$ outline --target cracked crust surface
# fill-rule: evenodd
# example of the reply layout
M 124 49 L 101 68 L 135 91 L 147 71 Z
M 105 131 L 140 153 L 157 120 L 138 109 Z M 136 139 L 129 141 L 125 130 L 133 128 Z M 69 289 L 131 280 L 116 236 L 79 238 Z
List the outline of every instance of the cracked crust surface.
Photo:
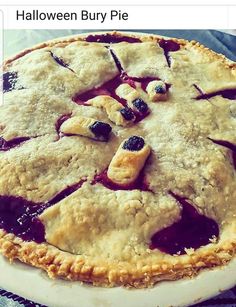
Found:
M 73 103 L 74 97 L 101 85 L 118 75 L 119 71 L 105 43 L 88 43 L 83 40 L 87 36 L 80 36 L 65 40 L 53 41 L 31 49 L 5 62 L 5 71 L 17 71 L 18 77 L 16 88 L 25 88 L 5 93 L 0 115 L 0 134 L 6 140 L 22 136 L 33 138 L 20 146 L 5 152 L 0 152 L 0 194 L 20 196 L 35 202 L 46 202 L 68 186 L 78 182 L 84 178 L 88 179 L 80 189 L 44 211 L 39 217 L 45 227 L 45 243 L 26 242 L 12 234 L 8 234 L 1 230 L 0 251 L 11 260 L 15 258 L 46 270 L 50 277 L 60 277 L 73 280 L 80 280 L 108 286 L 119 285 L 142 287 L 150 286 L 162 279 L 176 279 L 186 276 L 194 276 L 199 270 L 227 263 L 236 254 L 236 179 L 230 150 L 212 143 L 209 139 L 223 139 L 236 144 L 234 107 L 235 101 L 224 98 L 220 95 L 199 101 L 193 99 L 199 94 L 194 84 L 206 93 L 236 88 L 236 64 L 195 42 L 173 39 L 180 44 L 180 50 L 171 53 L 172 62 L 171 67 L 167 65 L 162 48 L 157 45 L 162 37 L 132 34 L 143 42 L 130 44 L 125 42 L 110 45 L 128 76 L 141 78 L 157 77 L 167 84 L 171 84 L 167 101 L 153 102 L 140 87 L 135 88 L 147 103 L 150 110 L 148 117 L 137 123 L 124 127 L 116 125 L 104 110 L 93 105 L 85 106 Z M 149 249 L 150 238 L 156 232 L 180 220 L 181 209 L 175 199 L 168 194 L 170 190 L 186 197 L 195 205 L 199 212 L 217 221 L 220 228 L 219 240 L 195 250 L 187 250 L 187 254 L 171 256 L 158 250 Z M 100 184 L 91 185 L 94 176 L 107 168 L 121 143 L 130 136 L 136 134 L 142 136 L 151 149 L 151 154 L 145 166 L 145 175 L 151 191 L 123 190 L 113 191 Z M 113 132 L 108 142 L 98 142 L 82 136 L 71 136 L 58 139 L 55 123 L 62 114 L 92 118 L 111 124 Z M 62 59 L 69 69 L 58 64 L 51 54 Z M 113 33 L 118 36 L 130 34 Z

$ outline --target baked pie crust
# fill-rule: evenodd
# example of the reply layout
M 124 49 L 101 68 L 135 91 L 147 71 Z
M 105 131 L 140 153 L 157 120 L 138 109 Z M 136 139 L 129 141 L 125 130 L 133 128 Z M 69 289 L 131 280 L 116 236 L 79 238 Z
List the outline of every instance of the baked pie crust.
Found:
M 137 287 L 149 287 L 161 280 L 173 280 L 197 274 L 200 270 L 225 264 L 235 256 L 236 244 L 236 64 L 194 41 L 125 32 L 106 32 L 81 35 L 54 40 L 26 50 L 5 62 L 3 78 L 4 103 L 1 107 L 0 120 L 0 252 L 11 261 L 16 259 L 47 271 L 49 277 L 89 282 L 95 285 L 112 286 L 119 285 Z

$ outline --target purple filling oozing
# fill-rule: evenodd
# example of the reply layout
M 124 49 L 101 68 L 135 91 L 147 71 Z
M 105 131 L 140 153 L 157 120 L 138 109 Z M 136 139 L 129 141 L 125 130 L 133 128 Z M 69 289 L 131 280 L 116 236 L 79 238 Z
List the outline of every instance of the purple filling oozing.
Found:
M 206 94 L 208 93 L 203 93 L 196 97 L 196 100 L 208 99 L 219 95 L 223 97 L 224 98 L 231 100 L 236 100 L 236 89 L 228 89 L 224 90 L 217 91 L 210 93 Z
M 13 148 L 18 146 L 22 143 L 30 139 L 30 137 L 19 137 L 12 139 L 8 141 L 7 142 L 4 138 L 0 137 L 0 151 L 7 151 Z
M 167 40 L 161 39 L 163 40 L 160 40 L 159 44 L 162 49 L 166 52 L 174 52 L 179 50 L 180 49 L 180 45 L 176 42 L 172 40 Z
M 60 135 L 60 128 L 63 123 L 71 117 L 71 113 L 69 114 L 65 114 L 60 116 L 56 122 L 55 124 L 55 128 L 58 135 L 59 137 Z
M 109 189 L 114 191 L 121 190 L 133 190 L 138 189 L 142 191 L 151 191 L 148 186 L 148 183 L 147 183 L 143 172 L 141 172 L 139 176 L 134 182 L 127 185 L 121 185 L 114 182 L 108 178 L 107 173 L 107 169 L 106 169 L 100 173 L 95 175 L 94 179 L 91 184 L 93 185 L 99 183 L 103 185 L 105 187 Z
M 100 95 L 106 95 L 110 96 L 118 101 L 123 105 L 126 106 L 126 100 L 123 99 L 118 96 L 117 96 L 115 92 L 117 87 L 123 83 L 131 83 L 135 87 L 134 82 L 127 80 L 124 81 L 123 76 L 124 75 L 120 75 L 105 83 L 100 87 L 99 88 L 95 88 L 73 98 L 73 101 L 77 103 L 78 104 L 85 104 L 86 106 L 86 101 Z
M 204 93 L 202 89 L 196 84 L 193 84 L 193 85 L 195 88 L 200 94 L 200 95 L 204 95 Z
M 77 183 L 73 185 L 67 187 L 56 195 L 49 201 L 45 203 L 35 203 L 18 196 L 0 196 L 0 228 L 21 238 L 25 241 L 34 241 L 38 243 L 41 243 L 45 241 L 45 229 L 43 223 L 37 218 L 44 210 L 57 203 L 71 194 L 80 188 L 85 181 L 86 180 L 82 180 Z
M 141 87 L 145 92 L 146 90 L 146 88 L 149 82 L 157 80 L 159 80 L 158 78 L 150 77 L 142 77 L 144 78 L 138 77 L 132 77 L 128 76 L 121 64 L 118 58 L 115 53 L 112 49 L 109 49 L 112 56 L 116 64 L 118 71 L 119 69 L 120 74 L 119 79 L 120 77 L 120 82 L 119 86 L 122 83 L 128 83 L 131 87 L 136 88 L 135 82 L 141 83 Z M 165 84 L 167 85 L 167 88 L 171 87 L 170 86 L 169 84 Z
M 51 52 L 51 55 L 54 60 L 61 66 L 66 67 L 64 68 L 68 68 L 68 64 L 67 64 L 63 61 L 64 60 L 58 57 L 54 54 Z
M 166 57 L 166 60 L 169 67 L 171 66 L 171 58 L 169 54 L 169 52 L 174 52 L 179 50 L 180 49 L 180 45 L 176 42 L 175 42 L 172 40 L 167 40 L 161 39 L 163 40 L 160 40 L 159 44 L 162 49 L 163 49 L 165 57 Z
M 45 241 L 45 231 L 43 225 L 37 217 L 40 214 L 47 208 L 47 204 L 40 203 L 36 203 L 32 202 L 20 197 L 12 196 L 0 196 L 0 228 L 1 228 L 10 233 L 12 233 L 26 241 L 34 241 L 40 243 Z
M 136 88 L 135 82 L 140 82 L 143 89 L 146 89 L 147 84 L 151 81 L 157 79 L 151 78 L 134 78 L 130 77 L 124 73 L 120 74 L 122 75 L 119 75 L 113 79 L 103 84 L 101 87 L 90 90 L 80 95 L 75 96 L 73 99 L 74 102 L 80 105 L 84 105 L 86 106 L 90 104 L 86 103 L 88 100 L 100 95 L 106 95 L 110 96 L 118 101 L 125 107 L 127 106 L 127 102 L 125 99 L 121 98 L 117 95 L 116 96 L 116 91 L 117 87 L 123 83 L 128 83 L 131 87 Z M 139 122 L 149 115 L 149 110 L 145 113 L 141 113 L 137 112 L 134 111 L 136 119 L 135 118 L 135 123 Z
M 8 92 L 14 90 L 16 85 L 18 76 L 17 72 L 13 72 L 15 71 L 11 72 L 5 72 L 3 75 L 3 93 Z
M 120 36 L 109 34 L 104 34 L 102 35 L 89 35 L 86 39 L 87 42 L 107 43 L 108 44 L 124 42 L 133 43 L 139 43 L 142 41 L 139 39 L 134 37 L 124 36 Z
M 116 65 L 118 70 L 119 70 L 120 73 L 123 73 L 124 71 L 124 70 L 118 58 L 112 49 L 109 48 L 111 54 Z
M 121 98 L 117 95 L 116 94 L 116 90 L 118 86 L 124 83 L 128 83 L 131 87 L 136 88 L 135 82 L 137 82 L 141 83 L 141 87 L 145 90 L 146 90 L 147 85 L 150 81 L 157 80 L 157 78 L 141 78 L 129 77 L 126 73 L 122 73 L 113 79 L 103 84 L 101 87 L 90 90 L 80 95 L 75 96 L 73 99 L 74 102 L 80 105 L 84 105 L 85 106 L 89 105 L 87 101 L 97 96 L 102 95 L 106 95 L 110 96 L 118 101 L 125 107 L 127 107 L 127 102 L 125 99 Z M 136 118 L 134 122 L 136 123 L 139 122 L 149 115 L 149 110 L 146 110 L 148 111 L 144 113 L 136 112 L 134 109 L 134 113 Z
M 157 248 L 163 252 L 173 255 L 178 253 L 183 254 L 185 253 L 185 248 L 192 248 L 196 249 L 202 246 L 206 245 L 210 243 L 210 239 L 214 238 L 218 238 L 219 234 L 219 229 L 218 225 L 214 220 L 203 215 L 198 212 L 185 198 L 170 192 L 170 195 L 174 197 L 182 207 L 182 211 L 180 220 L 172 225 L 157 232 L 152 236 L 151 241 L 150 248 L 153 249 Z
M 132 77 L 128 76 L 123 67 L 121 63 L 115 53 L 111 48 L 108 48 L 120 74 L 116 77 L 100 86 L 99 88 L 95 88 L 88 91 L 82 94 L 74 96 L 72 100 L 77 104 L 86 106 L 90 104 L 87 101 L 97 96 L 102 95 L 106 95 L 110 96 L 120 102 L 123 106 L 127 108 L 127 102 L 125 99 L 121 98 L 116 94 L 116 90 L 121 84 L 126 83 L 130 85 L 131 87 L 136 88 L 135 82 L 140 83 L 142 89 L 145 91 L 148 83 L 155 80 L 159 80 L 158 78 L 146 77 L 147 78 Z M 133 115 L 135 115 L 135 123 L 139 122 L 149 115 L 149 110 L 144 113 L 133 110 Z M 166 83 L 167 89 L 169 89 L 170 85 Z M 124 116 L 125 118 L 125 113 Z
M 69 66 L 67 63 L 65 63 L 63 59 L 58 57 L 54 54 L 51 52 L 51 55 L 52 57 L 58 65 L 59 65 L 72 71 L 73 72 L 74 72 Z
M 57 194 L 50 200 L 49 199 L 48 203 L 50 206 L 55 204 L 62 200 L 63 199 L 67 197 L 74 192 L 80 188 L 86 180 L 87 179 L 82 179 L 77 183 L 70 186 L 69 186 Z
M 149 82 L 156 80 L 160 80 L 158 78 L 150 77 L 143 77 L 145 78 L 137 77 L 131 77 L 125 72 L 123 67 L 122 67 L 121 63 L 115 53 L 112 49 L 109 49 L 112 56 L 120 73 L 120 75 L 118 78 L 119 80 L 120 78 L 120 83 L 116 85 L 115 83 L 115 86 L 121 85 L 119 84 L 124 83 L 128 83 L 131 87 L 136 88 L 135 82 L 141 83 L 141 87 L 145 92 L 146 90 L 146 88 Z M 167 85 L 169 89 L 170 86 L 171 85 Z M 114 79 L 113 80 L 115 80 L 117 79 L 117 77 Z M 113 93 L 115 89 L 114 87 L 113 91 Z M 111 82 L 112 80 L 111 81 L 108 82 Z M 110 83 L 109 84 L 110 86 Z
M 216 144 L 227 148 L 231 150 L 232 152 L 232 158 L 235 170 L 236 170 L 236 145 L 228 141 L 222 140 L 216 140 L 209 137 L 207 138 L 212 141 L 212 142 Z

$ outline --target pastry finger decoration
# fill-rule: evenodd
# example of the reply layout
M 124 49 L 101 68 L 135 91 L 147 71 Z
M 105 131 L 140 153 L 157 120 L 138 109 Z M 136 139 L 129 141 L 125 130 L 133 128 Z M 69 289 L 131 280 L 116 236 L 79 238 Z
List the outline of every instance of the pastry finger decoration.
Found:
M 167 87 L 165 83 L 163 81 L 159 80 L 154 80 L 156 81 L 151 81 L 147 86 L 146 90 L 149 96 L 150 100 L 151 100 L 154 102 L 159 101 L 163 101 L 167 100 L 168 96 Z
M 135 89 L 128 84 L 122 84 L 116 89 L 116 93 L 119 97 L 124 99 L 127 100 L 128 107 L 129 107 L 136 112 L 140 113 L 141 114 L 146 114 L 149 110 L 148 106 L 140 96 L 140 93 Z
M 122 126 L 126 126 L 130 124 L 135 118 L 135 116 L 131 109 L 126 108 L 120 103 L 115 99 L 109 96 L 101 95 L 89 100 L 88 99 L 88 104 L 97 107 L 105 109 L 109 119 L 114 123 L 117 125 Z
M 146 161 L 150 153 L 150 146 L 146 144 L 143 138 L 139 136 L 132 136 L 123 142 L 122 142 L 112 160 L 108 168 L 107 175 L 110 180 L 117 184 L 122 185 L 128 185 L 134 182 L 138 177 L 145 164 Z
M 65 134 L 68 135 L 79 135 L 101 141 L 108 141 L 112 128 L 109 124 L 100 121 L 94 120 L 96 119 L 80 116 L 74 116 L 65 121 L 61 126 L 60 131 Z

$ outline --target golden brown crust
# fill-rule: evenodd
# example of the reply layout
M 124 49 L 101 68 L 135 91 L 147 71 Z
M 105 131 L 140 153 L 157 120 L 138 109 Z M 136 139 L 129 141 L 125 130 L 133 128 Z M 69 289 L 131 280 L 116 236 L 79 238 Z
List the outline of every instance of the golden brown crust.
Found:
M 203 268 L 209 268 L 225 264 L 233 258 L 236 252 L 236 226 L 232 223 L 225 232 L 225 237 L 229 234 L 229 238 L 225 238 L 218 243 L 209 245 L 199 249 L 193 253 L 190 249 L 186 255 L 178 256 L 164 256 L 162 260 L 155 264 L 155 259 L 148 262 L 143 259 L 124 261 L 117 263 L 116 260 L 103 262 L 101 258 L 96 258 L 74 255 L 63 251 L 49 244 L 37 244 L 33 242 L 25 242 L 13 235 L 0 230 L 0 252 L 10 260 L 18 259 L 25 263 L 41 268 L 46 271 L 51 278 L 57 277 L 72 280 L 79 280 L 87 282 L 91 282 L 95 285 L 111 286 L 116 285 L 122 285 L 136 287 L 144 287 L 151 286 L 158 281 L 163 279 L 172 280 L 181 278 L 185 276 L 193 277 Z M 220 55 L 194 41 L 190 42 L 180 39 L 172 39 L 188 49 L 194 48 L 211 62 L 213 59 L 220 62 L 225 68 L 230 69 L 236 76 L 236 64 L 228 60 L 222 55 Z M 4 67 L 8 68 L 14 61 L 31 52 L 34 50 L 61 45 L 65 45 L 72 42 L 82 41 L 88 36 L 86 34 L 69 38 L 50 41 L 26 50 L 11 58 L 4 62 Z M 163 38 L 153 35 L 148 35 L 132 34 L 126 33 L 125 36 L 137 37 L 144 41 L 159 41 Z M 212 171 L 217 172 L 219 166 L 212 165 Z M 123 33 L 117 32 L 111 32 L 115 35 L 123 37 Z M 216 173 L 219 178 L 221 178 L 220 174 Z
M 78 41 L 83 41 L 89 34 L 93 35 L 100 34 L 105 32 L 94 32 L 92 33 L 79 34 L 78 36 L 73 35 L 71 38 L 61 38 L 52 40 L 38 44 L 30 48 L 28 48 L 15 55 L 8 59 L 3 62 L 3 68 L 7 66 L 12 62 L 29 53 L 35 50 L 62 44 L 65 44 Z M 211 59 L 219 60 L 225 64 L 225 67 L 236 69 L 236 63 L 231 61 L 221 54 L 215 52 L 196 41 L 188 41 L 183 39 L 171 38 L 174 41 L 183 46 L 189 45 L 200 50 Z M 126 32 L 125 35 L 127 36 L 136 38 L 137 37 L 143 41 L 150 41 L 159 42 L 164 36 L 142 34 L 138 33 L 132 33 Z M 108 32 L 118 36 L 123 36 L 123 33 L 118 31 Z
M 107 174 L 109 179 L 110 179 L 117 184 L 122 185 L 128 185 L 135 181 L 139 175 L 141 170 L 144 166 L 145 162 L 149 155 L 151 150 L 149 145 L 145 144 L 143 148 L 137 151 L 131 151 L 123 148 L 124 144 L 129 140 L 125 140 L 120 145 L 117 151 L 112 159 L 108 168 Z
M 207 250 L 203 248 L 196 254 L 191 254 L 184 256 L 179 256 L 173 257 L 173 262 L 163 261 L 157 264 L 148 265 L 140 263 L 136 265 L 131 265 L 127 263 L 123 263 L 108 265 L 108 263 L 97 263 L 89 259 L 85 259 L 81 256 L 72 255 L 47 244 L 37 244 L 33 242 L 25 242 L 11 234 L 7 234 L 1 230 L 0 233 L 0 252 L 11 261 L 18 259 L 23 262 L 45 270 L 48 274 L 50 278 L 61 278 L 69 280 L 80 280 L 84 282 L 92 282 L 94 285 L 110 287 L 116 285 L 123 285 L 130 287 L 140 288 L 153 286 L 157 282 L 161 280 L 176 280 L 185 277 L 193 277 L 201 270 L 205 268 L 209 269 L 221 265 L 225 265 L 234 257 L 236 250 L 236 240 L 213 246 Z

